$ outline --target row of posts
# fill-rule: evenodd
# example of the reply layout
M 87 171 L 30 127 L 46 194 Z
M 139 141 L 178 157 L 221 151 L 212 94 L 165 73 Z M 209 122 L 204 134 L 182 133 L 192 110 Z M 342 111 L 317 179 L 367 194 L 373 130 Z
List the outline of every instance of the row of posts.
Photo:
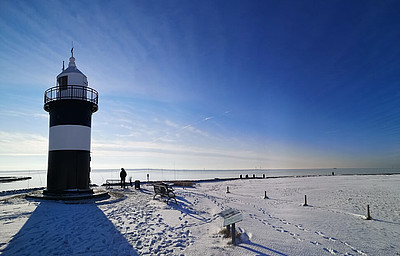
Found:
M 370 215 L 370 208 L 368 203 L 367 208 L 367 213 L 366 220 L 370 220 L 372 219 Z M 307 195 L 305 195 L 304 198 L 304 202 L 303 206 L 309 206 L 307 202 Z M 264 193 L 265 191 L 264 195 L 264 199 L 269 199 L 268 195 L 267 197 L 267 193 L 265 190 Z M 226 191 L 226 193 L 230 193 L 229 188 L 229 186 L 227 186 Z
M 370 215 L 370 207 L 368 203 L 366 208 L 367 210 L 367 214 L 365 219 L 368 220 L 372 220 L 372 219 Z M 303 206 L 309 206 L 307 202 L 307 195 L 305 195 L 304 198 L 304 202 Z M 265 198 L 266 196 L 266 190 L 265 192 Z
M 249 179 L 249 175 L 247 173 L 244 178 L 245 179 Z M 253 174 L 252 177 L 253 179 L 257 178 L 255 174 Z M 243 175 L 241 173 L 240 175 L 240 179 L 243 179 Z M 265 175 L 264 173 L 262 176 L 262 177 L 264 180 L 266 176 Z

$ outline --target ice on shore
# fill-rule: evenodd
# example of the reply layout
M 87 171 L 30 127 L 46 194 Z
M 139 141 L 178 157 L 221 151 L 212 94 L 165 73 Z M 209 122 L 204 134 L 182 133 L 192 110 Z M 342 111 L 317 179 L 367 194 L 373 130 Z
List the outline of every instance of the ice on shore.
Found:
M 151 186 L 142 186 L 142 191 L 137 191 L 132 188 L 124 189 L 114 188 L 110 199 L 104 201 L 60 202 L 27 200 L 20 194 L 0 197 L 0 251 L 4 255 L 400 255 L 400 175 L 344 176 L 240 180 L 207 182 L 202 182 L 191 188 L 176 188 L 178 203 L 171 202 L 167 203 L 159 199 L 153 200 L 153 191 Z M 237 246 L 232 246 L 229 239 L 219 234 L 223 221 L 217 214 L 228 208 L 238 209 L 243 214 L 243 221 L 236 224 L 240 234 Z M 367 203 L 371 208 L 372 221 L 365 220 Z M 304 194 L 307 196 L 309 206 L 304 207 Z M 225 193 L 228 185 L 231 193 Z M 265 190 L 269 199 L 264 199 Z

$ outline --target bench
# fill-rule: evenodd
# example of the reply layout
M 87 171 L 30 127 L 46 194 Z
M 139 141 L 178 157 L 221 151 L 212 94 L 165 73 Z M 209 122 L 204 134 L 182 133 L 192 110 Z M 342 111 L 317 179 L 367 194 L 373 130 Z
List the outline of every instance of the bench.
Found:
M 105 188 L 111 188 L 113 186 L 121 186 L 121 180 L 119 179 L 107 179 L 105 184 L 103 184 L 107 187 Z M 132 180 L 130 179 L 129 181 L 125 181 L 125 186 L 126 186 L 130 185 L 132 188 L 133 184 L 132 186 Z
M 154 200 L 156 196 L 159 195 L 162 197 L 167 197 L 167 203 L 172 197 L 175 201 L 175 203 L 177 203 L 175 193 L 173 192 L 173 188 L 167 184 L 163 183 L 158 183 L 160 184 L 154 184 L 154 190 L 155 194 L 153 198 Z

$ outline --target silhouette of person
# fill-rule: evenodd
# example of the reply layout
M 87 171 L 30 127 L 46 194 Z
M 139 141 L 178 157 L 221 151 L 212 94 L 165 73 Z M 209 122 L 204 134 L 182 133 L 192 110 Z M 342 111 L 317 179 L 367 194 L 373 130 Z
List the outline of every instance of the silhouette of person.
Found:
M 125 181 L 127 174 L 124 168 L 121 168 L 120 176 L 121 180 L 121 188 L 125 188 Z

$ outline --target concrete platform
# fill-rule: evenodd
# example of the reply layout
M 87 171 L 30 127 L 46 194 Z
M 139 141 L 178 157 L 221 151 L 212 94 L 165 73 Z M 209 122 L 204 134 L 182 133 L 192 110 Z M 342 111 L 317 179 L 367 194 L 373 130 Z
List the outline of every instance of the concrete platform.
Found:
M 105 199 L 109 198 L 109 195 L 107 191 L 95 188 L 94 190 L 93 188 L 93 193 L 79 193 L 57 194 L 53 194 L 43 193 L 44 190 L 39 190 L 31 192 L 26 195 L 27 198 L 46 200 L 58 200 L 67 201 L 74 200 L 95 199 Z

